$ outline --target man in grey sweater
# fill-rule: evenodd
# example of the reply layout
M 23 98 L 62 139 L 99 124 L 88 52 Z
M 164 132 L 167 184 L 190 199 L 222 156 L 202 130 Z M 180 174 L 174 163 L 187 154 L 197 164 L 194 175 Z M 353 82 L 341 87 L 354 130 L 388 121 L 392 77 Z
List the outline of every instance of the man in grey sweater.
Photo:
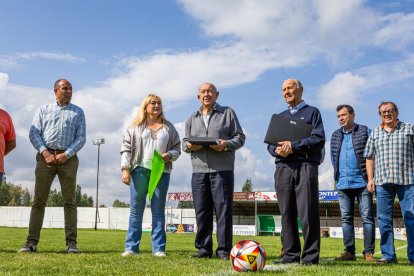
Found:
M 234 185 L 234 171 L 235 151 L 244 145 L 245 137 L 234 110 L 228 107 L 224 107 L 215 102 L 220 94 L 212 83 L 204 83 L 199 87 L 198 98 L 202 104 L 199 110 L 192 114 L 186 122 L 185 136 L 182 143 L 183 151 L 191 154 L 193 172 L 192 177 L 192 191 L 198 229 L 195 241 L 195 246 L 199 251 L 192 257 L 201 258 L 210 258 L 213 253 L 213 243 L 212 239 L 213 227 L 213 210 L 215 210 L 217 222 L 217 245 L 216 254 L 219 259 L 228 260 L 232 245 L 232 209 Z M 213 137 L 217 139 L 217 145 L 204 146 L 188 143 L 188 137 Z

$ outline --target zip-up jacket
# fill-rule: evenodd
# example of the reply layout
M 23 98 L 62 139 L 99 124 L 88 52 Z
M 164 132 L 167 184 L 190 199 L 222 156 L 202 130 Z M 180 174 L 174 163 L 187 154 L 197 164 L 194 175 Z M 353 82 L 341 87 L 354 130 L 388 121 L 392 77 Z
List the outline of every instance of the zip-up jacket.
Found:
M 367 126 L 355 124 L 352 131 L 352 143 L 354 151 L 358 161 L 359 167 L 361 174 L 365 181 L 368 181 L 366 170 L 366 165 L 365 158 L 363 157 L 365 146 L 369 136 L 368 130 Z M 339 157 L 343 139 L 342 138 L 343 134 L 342 132 L 342 128 L 335 130 L 332 135 L 331 142 L 331 159 L 334 170 L 334 177 L 336 183 L 339 179 Z
M 136 168 L 141 160 L 143 155 L 142 136 L 145 126 L 142 125 L 140 126 L 129 127 L 126 132 L 123 139 L 120 153 L 122 154 L 121 161 L 121 169 L 127 169 L 131 171 Z M 176 161 L 181 153 L 180 148 L 180 140 L 179 135 L 172 123 L 166 120 L 166 127 L 169 135 L 169 139 L 167 145 L 167 150 L 172 156 L 172 161 Z M 165 171 L 170 172 L 172 168 L 172 162 L 165 162 Z
M 206 128 L 200 111 L 197 111 L 191 115 L 191 117 L 187 119 L 185 129 L 185 136 L 182 141 L 182 148 L 184 152 L 190 153 L 193 171 L 193 173 L 209 173 L 213 172 L 234 170 L 235 151 L 243 146 L 245 142 L 245 137 L 234 110 L 229 107 L 220 106 L 220 105 L 216 103 L 210 115 L 208 127 Z M 196 151 L 190 151 L 187 147 L 187 143 L 188 137 L 214 137 L 218 139 L 227 140 L 228 144 L 227 151 L 223 151 L 219 152 L 209 147 L 204 147 Z

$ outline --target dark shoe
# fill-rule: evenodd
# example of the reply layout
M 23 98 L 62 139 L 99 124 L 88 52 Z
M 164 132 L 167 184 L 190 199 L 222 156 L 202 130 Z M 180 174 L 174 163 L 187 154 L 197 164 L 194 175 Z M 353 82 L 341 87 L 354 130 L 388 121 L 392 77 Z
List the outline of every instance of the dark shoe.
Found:
M 18 250 L 18 253 L 27 253 L 36 252 L 37 250 L 37 246 L 33 244 L 29 243 L 26 243 L 22 248 Z
M 414 260 L 409 260 L 409 265 L 410 265 L 414 266 Z
M 76 244 L 69 244 L 66 251 L 68 253 L 75 254 L 80 253 L 79 249 L 77 248 Z
M 194 258 L 211 258 L 211 254 L 205 253 L 196 253 L 191 256 Z
M 356 257 L 355 254 L 353 254 L 348 251 L 344 251 L 339 257 L 335 258 L 336 261 L 356 261 Z
M 218 255 L 218 258 L 222 260 L 229 260 L 230 259 L 230 255 L 228 254 L 222 254 Z
M 292 264 L 296 263 L 299 264 L 300 262 L 300 260 L 288 260 L 283 259 L 279 260 L 275 260 L 271 263 L 274 264 Z
M 395 259 L 386 259 L 382 258 L 376 261 L 377 264 L 393 264 L 397 263 L 397 260 Z

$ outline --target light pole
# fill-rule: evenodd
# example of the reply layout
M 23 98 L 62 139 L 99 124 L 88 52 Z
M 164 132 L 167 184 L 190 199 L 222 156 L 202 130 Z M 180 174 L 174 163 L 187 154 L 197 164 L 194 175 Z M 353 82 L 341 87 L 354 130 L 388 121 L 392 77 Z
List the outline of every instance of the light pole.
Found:
M 97 166 L 97 172 L 96 191 L 96 208 L 95 221 L 95 225 L 94 229 L 97 230 L 97 223 L 99 214 L 98 207 L 98 196 L 99 178 L 99 170 L 100 152 L 100 145 L 105 143 L 105 139 L 103 138 L 98 138 L 100 139 L 96 139 L 92 140 L 93 144 L 98 146 Z

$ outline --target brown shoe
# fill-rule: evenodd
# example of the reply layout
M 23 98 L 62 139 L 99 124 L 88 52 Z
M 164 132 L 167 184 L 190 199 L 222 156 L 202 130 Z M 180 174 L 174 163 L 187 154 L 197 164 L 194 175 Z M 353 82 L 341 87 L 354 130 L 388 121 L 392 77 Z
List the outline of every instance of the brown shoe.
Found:
M 373 253 L 368 252 L 366 253 L 365 253 L 363 257 L 366 262 L 372 262 L 376 261 L 374 257 Z
M 344 251 L 339 257 L 335 258 L 335 260 L 340 261 L 356 261 L 356 257 L 355 254 L 353 254 L 347 251 Z

